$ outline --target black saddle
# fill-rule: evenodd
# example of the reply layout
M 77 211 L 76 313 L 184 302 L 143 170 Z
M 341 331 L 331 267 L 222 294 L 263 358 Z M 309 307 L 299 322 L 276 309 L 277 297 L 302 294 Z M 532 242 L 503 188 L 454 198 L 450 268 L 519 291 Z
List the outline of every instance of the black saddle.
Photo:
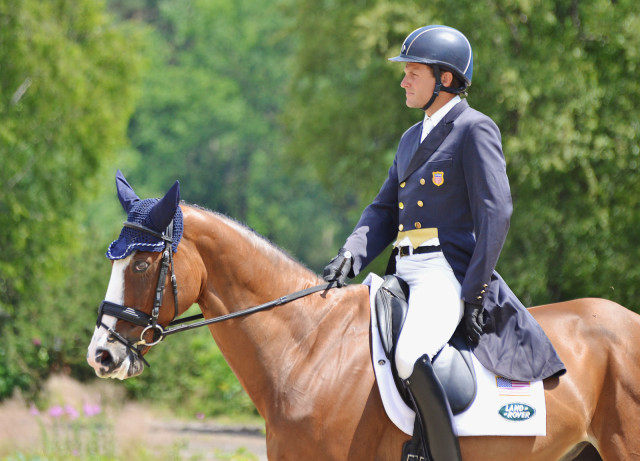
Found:
M 457 330 L 449 342 L 436 356 L 432 362 L 433 369 L 444 389 L 453 414 L 459 414 L 468 408 L 475 399 L 477 388 L 475 372 L 473 367 L 470 348 L 463 335 Z M 412 408 L 409 396 L 397 373 L 395 362 L 395 352 L 398 339 L 407 315 L 408 307 L 409 286 L 405 281 L 394 275 L 386 275 L 380 288 L 375 296 L 375 307 L 379 331 L 386 357 L 390 361 L 396 387 L 407 405 Z

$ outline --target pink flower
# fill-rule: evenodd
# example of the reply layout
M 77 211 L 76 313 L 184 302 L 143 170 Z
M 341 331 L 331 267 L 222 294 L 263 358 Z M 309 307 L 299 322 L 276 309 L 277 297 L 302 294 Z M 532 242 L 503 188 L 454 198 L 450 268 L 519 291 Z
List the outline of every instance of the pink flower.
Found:
M 79 413 L 78 412 L 74 407 L 70 405 L 66 405 L 65 408 L 65 412 L 69 417 L 72 420 L 74 420 L 78 418 L 79 417 Z
M 85 403 L 83 407 L 84 416 L 91 417 L 95 416 L 101 413 L 101 408 L 99 404 Z
M 199 420 L 203 420 L 205 416 L 204 413 L 203 413 L 200 412 L 196 414 L 196 418 Z
M 58 418 L 64 415 L 64 410 L 61 406 L 57 405 L 52 407 L 51 407 L 48 412 L 49 416 L 53 417 L 54 418 Z

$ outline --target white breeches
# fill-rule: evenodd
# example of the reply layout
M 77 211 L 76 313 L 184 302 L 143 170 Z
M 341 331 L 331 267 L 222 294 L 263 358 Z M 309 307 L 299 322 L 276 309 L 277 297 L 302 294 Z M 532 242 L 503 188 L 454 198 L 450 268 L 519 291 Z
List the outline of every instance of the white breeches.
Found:
M 405 379 L 410 377 L 417 359 L 426 354 L 432 359 L 448 341 L 454 333 L 464 314 L 464 304 L 461 298 L 461 286 L 456 278 L 452 269 L 442 253 L 420 254 L 397 258 L 396 274 L 409 284 L 410 288 L 408 313 L 397 344 L 395 358 L 399 377 Z

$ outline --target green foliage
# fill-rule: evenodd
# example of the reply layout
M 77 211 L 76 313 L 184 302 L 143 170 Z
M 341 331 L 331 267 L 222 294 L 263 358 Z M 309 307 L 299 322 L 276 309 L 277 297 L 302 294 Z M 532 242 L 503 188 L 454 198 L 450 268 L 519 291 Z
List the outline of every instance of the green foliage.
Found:
M 112 17 L 100 0 L 0 0 L 0 257 L 0 399 L 16 388 L 33 389 L 52 370 L 70 371 L 80 379 L 94 375 L 84 361 L 97 307 L 108 282 L 109 266 L 102 252 L 117 235 L 123 215 L 113 191 L 113 173 L 121 167 L 141 197 L 160 196 L 179 178 L 183 199 L 228 214 L 256 229 L 318 272 L 336 251 L 384 180 L 401 133 L 423 115 L 404 106 L 400 64 L 389 62 L 410 30 L 429 23 L 446 23 L 466 32 L 474 48 L 475 73 L 468 101 L 494 119 L 501 128 L 515 204 L 512 228 L 498 269 L 527 304 L 602 295 L 635 309 L 640 274 L 637 217 L 640 183 L 636 179 L 640 165 L 638 141 L 640 86 L 636 77 L 640 39 L 640 17 L 634 1 L 467 0 L 419 2 L 307 0 L 109 0 Z M 125 384 L 131 395 L 178 405 L 187 414 L 255 411 L 206 330 L 167 340 L 148 356 L 154 367 Z M 387 258 L 383 255 L 367 269 L 382 272 Z
M 216 450 L 216 457 L 221 461 L 257 461 L 258 457 L 247 450 L 243 448 L 241 448 L 232 453 L 224 453 L 219 450 Z
M 199 414 L 206 416 L 256 414 L 254 406 L 231 371 L 214 342 L 208 328 L 193 329 L 187 333 L 170 337 L 162 343 L 151 350 L 146 357 L 151 365 L 138 377 L 124 382 L 130 394 L 135 398 L 148 399 L 171 410 L 182 416 L 192 418 Z
M 123 26 L 114 26 L 102 3 L 91 0 L 42 2 L 35 0 L 2 0 L 0 4 L 0 182 L 0 247 L 3 251 L 0 263 L 0 309 L 5 315 L 1 325 L 0 362 L 0 398 L 9 395 L 14 387 L 34 388 L 54 366 L 69 365 L 68 354 L 87 340 L 77 332 L 90 329 L 90 322 L 75 330 L 76 312 L 68 310 L 70 303 L 84 304 L 81 292 L 93 272 L 81 270 L 91 259 L 82 258 L 92 239 L 84 224 L 82 209 L 95 191 L 94 177 L 108 159 L 113 159 L 116 149 L 125 143 L 127 117 L 133 108 L 135 81 L 139 68 L 136 52 L 140 35 Z
M 145 78 L 143 95 L 130 124 L 129 134 L 132 144 L 140 153 L 140 162 L 126 174 L 141 196 L 156 196 L 164 193 L 173 180 L 180 180 L 182 197 L 188 201 L 229 215 L 248 224 L 292 253 L 319 272 L 331 254 L 337 250 L 341 236 L 346 230 L 340 219 L 340 213 L 319 184 L 308 164 L 298 161 L 287 162 L 282 156 L 286 140 L 281 126 L 280 115 L 287 99 L 286 93 L 293 44 L 288 33 L 290 19 L 283 14 L 280 2 L 217 0 L 213 1 L 165 0 L 151 4 L 142 2 L 132 5 L 113 1 L 113 7 L 124 17 L 141 17 L 155 30 L 150 69 Z
M 478 45 L 479 92 L 486 89 L 489 93 L 478 96 L 476 105 L 494 117 L 503 130 L 504 143 L 514 195 L 515 209 L 510 237 L 500 266 L 526 303 L 539 303 L 588 296 L 611 298 L 635 309 L 637 290 L 638 229 L 633 224 L 633 210 L 637 209 L 638 182 L 632 179 L 637 170 L 638 150 L 634 127 L 640 122 L 632 101 L 640 101 L 640 88 L 632 77 L 636 64 L 636 46 L 640 33 L 633 25 L 640 17 L 629 2 L 596 1 L 587 3 L 545 2 L 534 10 L 528 2 L 500 2 L 487 12 L 495 19 L 480 30 L 472 28 Z M 490 36 L 491 31 L 498 32 L 501 39 L 494 38 L 488 47 L 482 45 L 482 36 Z M 472 103 L 476 101 L 476 92 L 472 89 Z
M 638 226 L 634 224 L 640 191 L 637 135 L 639 120 L 636 108 L 640 99 L 637 71 L 640 16 L 634 2 L 598 0 L 591 2 L 507 0 L 477 2 L 469 0 L 424 2 L 410 1 L 399 4 L 383 1 L 360 4 L 303 0 L 296 5 L 300 20 L 315 8 L 325 8 L 312 29 L 301 29 L 288 118 L 292 123 L 291 157 L 302 156 L 316 165 L 325 184 L 338 195 L 338 200 L 356 196 L 355 218 L 376 193 L 390 163 L 401 133 L 422 116 L 420 111 L 408 111 L 403 105 L 403 94 L 399 86 L 403 67 L 386 59 L 397 54 L 405 35 L 421 25 L 443 23 L 465 31 L 474 49 L 474 79 L 469 95 L 470 104 L 493 118 L 501 128 L 515 204 L 512 228 L 498 269 L 527 304 L 550 302 L 586 296 L 608 297 L 636 310 L 639 269 Z
M 368 9 L 356 2 L 325 2 L 301 1 L 291 10 L 301 24 L 314 17 L 314 27 L 300 29 L 296 53 L 294 77 L 289 83 L 291 99 L 285 114 L 291 142 L 287 147 L 292 158 L 301 159 L 314 165 L 332 194 L 332 198 L 342 206 L 356 208 L 351 219 L 356 219 L 363 205 L 368 202 L 381 184 L 392 161 L 399 136 L 421 114 L 408 112 L 404 106 L 403 91 L 399 86 L 401 69 L 385 60 L 392 55 L 389 47 L 398 48 L 410 27 L 404 20 L 399 27 L 393 22 L 404 13 L 411 18 L 412 8 L 383 2 Z
M 257 2 L 224 0 L 206 1 L 181 0 L 156 2 L 153 15 L 145 9 L 156 31 L 150 69 L 145 80 L 143 97 L 132 119 L 129 133 L 133 146 L 141 152 L 141 163 L 129 177 L 134 184 L 143 183 L 157 195 L 176 179 L 180 179 L 183 196 L 188 200 L 231 215 L 242 220 L 246 218 L 248 177 L 252 154 L 256 151 L 272 150 L 275 105 L 279 104 L 278 87 L 283 75 L 277 60 L 282 44 L 274 35 L 278 27 L 278 21 L 260 21 L 263 15 L 275 16 L 267 4 L 256 9 Z M 149 176 L 149 163 L 158 165 Z

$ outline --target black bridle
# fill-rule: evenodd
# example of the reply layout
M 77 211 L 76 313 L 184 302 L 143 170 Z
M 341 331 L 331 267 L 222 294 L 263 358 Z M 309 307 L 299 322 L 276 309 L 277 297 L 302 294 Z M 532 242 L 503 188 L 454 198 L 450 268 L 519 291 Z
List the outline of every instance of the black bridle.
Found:
M 142 347 L 150 347 L 159 343 L 164 337 L 165 333 L 163 328 L 158 322 L 160 308 L 163 302 L 165 285 L 168 271 L 171 270 L 171 280 L 174 298 L 174 320 L 178 315 L 178 294 L 177 281 L 174 271 L 172 246 L 173 242 L 173 220 L 163 234 L 141 224 L 125 221 L 123 226 L 149 234 L 164 241 L 164 246 L 156 288 L 152 313 L 149 315 L 137 309 L 108 301 L 104 300 L 100 305 L 98 310 L 97 327 L 104 327 L 115 339 L 123 344 L 138 356 L 146 365 L 150 366 L 142 354 Z M 134 324 L 143 327 L 139 341 L 135 342 L 123 337 L 115 329 L 115 325 L 110 327 L 103 323 L 102 319 L 105 314 Z M 143 338 L 150 329 L 153 333 L 153 340 L 150 344 Z
M 331 282 L 312 287 L 283 296 L 275 300 L 259 305 L 217 317 L 196 322 L 205 317 L 201 314 L 194 315 L 179 319 L 177 281 L 174 270 L 173 257 L 173 220 L 163 234 L 143 225 L 126 221 L 124 227 L 135 229 L 146 233 L 165 241 L 156 288 L 153 307 L 151 315 L 134 308 L 104 300 L 99 306 L 96 327 L 105 327 L 111 336 L 124 345 L 150 368 L 150 364 L 143 358 L 142 348 L 155 346 L 163 340 L 166 336 L 180 332 L 250 314 L 288 303 L 316 292 L 324 291 L 334 287 L 336 282 Z M 169 270 L 171 271 L 171 279 L 174 301 L 174 317 L 167 327 L 193 322 L 189 324 L 169 329 L 163 328 L 158 322 L 160 308 L 163 302 L 164 291 Z M 124 337 L 115 330 L 115 323 L 112 328 L 102 322 L 103 315 L 108 315 L 134 324 L 143 327 L 139 340 L 135 342 Z M 147 342 L 144 338 L 148 331 L 153 331 L 153 341 Z

